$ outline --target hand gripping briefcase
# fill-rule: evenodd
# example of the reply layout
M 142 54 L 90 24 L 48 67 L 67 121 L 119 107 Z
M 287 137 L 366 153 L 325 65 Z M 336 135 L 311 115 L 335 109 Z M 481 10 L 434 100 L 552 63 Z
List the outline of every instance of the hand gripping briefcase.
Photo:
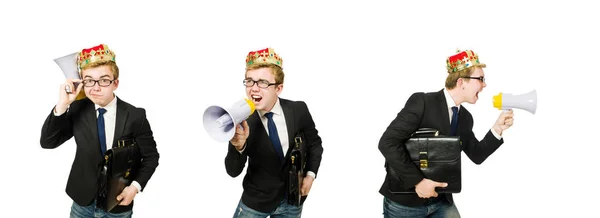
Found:
M 406 148 L 409 154 L 411 160 L 421 171 L 425 178 L 438 182 L 444 182 L 449 185 L 443 188 L 437 187 L 435 192 L 442 193 L 459 193 L 461 189 L 461 142 L 459 136 L 448 136 L 440 135 L 438 130 L 431 128 L 420 128 L 405 142 Z M 402 182 L 398 180 L 398 176 L 392 168 L 386 165 L 386 168 L 389 174 L 390 192 L 395 193 L 415 193 L 415 188 L 405 189 L 402 186 Z
M 125 187 L 129 186 L 135 177 L 137 173 L 141 160 L 139 148 L 134 139 L 123 139 L 118 141 L 117 146 L 110 149 L 105 152 L 105 159 L 101 171 L 97 201 L 97 207 L 101 208 L 108 212 L 109 212 L 120 203 L 116 197 L 123 191 Z

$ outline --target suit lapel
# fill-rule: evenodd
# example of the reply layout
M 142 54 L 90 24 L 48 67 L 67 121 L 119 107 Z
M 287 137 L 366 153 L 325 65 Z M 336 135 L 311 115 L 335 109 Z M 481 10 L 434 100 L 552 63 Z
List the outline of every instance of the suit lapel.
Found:
M 288 148 L 285 154 L 284 161 L 284 162 L 281 166 L 281 170 L 285 170 L 286 169 L 288 164 L 290 163 L 286 160 L 288 160 L 289 156 L 295 145 L 294 143 L 294 139 L 296 131 L 295 115 L 295 111 L 293 107 L 290 105 L 288 101 L 282 100 L 281 99 L 281 104 L 285 119 L 288 136 Z
M 100 144 L 98 136 L 97 119 L 96 111 L 94 105 L 94 103 L 90 101 L 92 100 L 87 99 L 88 103 L 85 109 L 85 117 L 84 119 L 88 127 L 91 134 L 89 135 L 91 136 L 90 143 L 93 147 L 94 151 L 97 151 L 100 155 Z
M 285 157 L 287 157 L 293 147 L 294 138 L 295 134 L 295 127 L 294 110 L 295 109 L 290 106 L 287 101 L 283 100 L 280 99 L 281 104 L 285 119 L 288 136 L 288 149 L 286 152 Z
M 121 100 L 117 98 L 117 109 L 116 113 L 115 130 L 112 145 L 112 147 L 115 147 L 116 142 L 120 139 L 121 139 L 128 116 L 128 112 L 126 106 Z M 111 148 L 106 148 L 109 149 Z
M 450 117 L 448 109 L 448 105 L 446 101 L 445 96 L 442 89 L 436 94 L 437 98 L 437 102 L 439 105 L 439 110 L 438 112 L 440 116 L 441 122 L 442 120 L 441 125 L 440 134 L 447 135 L 449 135 L 451 130 L 450 123 L 449 121 Z

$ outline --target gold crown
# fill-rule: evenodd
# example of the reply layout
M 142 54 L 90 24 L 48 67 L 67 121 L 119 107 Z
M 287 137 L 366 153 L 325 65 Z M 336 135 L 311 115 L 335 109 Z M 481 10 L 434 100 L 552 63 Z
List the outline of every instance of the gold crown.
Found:
M 84 68 L 88 65 L 95 62 L 99 61 L 108 60 L 115 62 L 115 56 L 114 52 L 109 49 L 107 45 L 103 44 L 100 44 L 100 45 L 90 48 L 83 49 L 79 54 L 78 57 L 77 62 L 79 69 L 80 70 Z
M 477 67 L 486 67 L 486 65 L 480 62 L 477 54 L 470 50 L 461 51 L 457 49 L 457 53 L 447 58 L 446 63 L 447 61 L 447 67 L 448 73 L 452 73 L 456 72 L 472 67 L 476 66 Z
M 282 58 L 277 55 L 272 48 L 265 48 L 265 49 L 254 51 L 249 52 L 246 58 L 246 66 L 248 66 L 256 64 L 273 64 L 278 66 L 282 68 Z

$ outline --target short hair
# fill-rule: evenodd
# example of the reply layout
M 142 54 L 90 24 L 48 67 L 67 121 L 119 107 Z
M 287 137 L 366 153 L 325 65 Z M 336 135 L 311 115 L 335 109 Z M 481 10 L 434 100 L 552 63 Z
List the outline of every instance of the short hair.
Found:
M 263 68 L 267 68 L 271 69 L 271 71 L 275 79 L 275 83 L 279 84 L 283 84 L 284 82 L 284 76 L 285 76 L 282 68 L 276 65 L 272 64 L 264 63 L 260 63 L 262 64 L 256 64 L 250 65 L 246 67 L 246 73 L 250 70 L 254 70 Z
M 80 75 L 82 78 L 83 74 L 82 76 L 83 71 L 87 69 L 100 67 L 103 66 L 109 66 L 113 74 L 115 80 L 118 79 L 119 75 L 119 69 L 115 62 L 111 60 L 103 60 L 101 61 L 93 62 L 87 65 L 83 68 L 81 70 Z
M 475 69 L 480 68 L 478 67 L 471 67 L 456 72 L 450 73 L 448 75 L 445 82 L 445 87 L 448 89 L 452 89 L 456 87 L 457 81 L 460 78 L 462 78 L 466 80 L 467 81 L 470 79 L 468 78 L 463 78 L 465 77 L 469 77 L 474 73 Z

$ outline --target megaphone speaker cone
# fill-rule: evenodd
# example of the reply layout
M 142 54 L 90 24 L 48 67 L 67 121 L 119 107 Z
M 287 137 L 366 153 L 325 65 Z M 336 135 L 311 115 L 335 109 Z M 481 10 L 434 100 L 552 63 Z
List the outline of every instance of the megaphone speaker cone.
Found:
M 243 99 L 234 103 L 231 107 L 227 109 L 217 106 L 211 106 L 206 109 L 203 116 L 203 122 L 205 129 L 210 136 L 215 140 L 221 142 L 225 142 L 231 140 L 235 134 L 235 126 L 240 123 L 244 120 L 248 118 L 255 110 L 255 105 L 252 101 L 247 99 Z

